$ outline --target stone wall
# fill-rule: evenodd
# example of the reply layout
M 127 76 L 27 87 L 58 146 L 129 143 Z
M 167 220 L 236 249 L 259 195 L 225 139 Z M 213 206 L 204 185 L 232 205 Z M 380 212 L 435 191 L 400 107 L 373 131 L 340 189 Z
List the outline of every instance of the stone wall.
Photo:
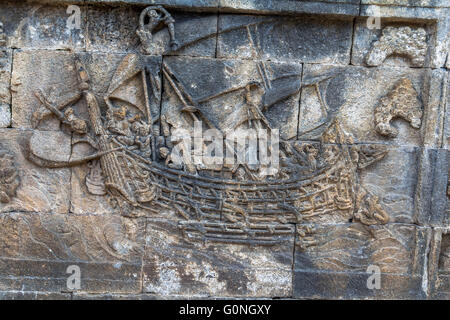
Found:
M 0 1 L 0 155 L 0 299 L 208 298 L 213 297 L 251 298 L 450 299 L 450 226 L 448 180 L 449 115 L 446 108 L 450 90 L 449 23 L 450 4 L 448 0 L 169 0 Z M 205 128 L 227 133 L 248 125 L 279 130 L 280 168 L 274 175 L 265 176 L 247 164 L 210 169 L 198 165 L 176 164 L 172 152 L 179 145 L 170 140 L 177 128 L 191 129 L 195 120 L 201 120 Z M 155 16 L 140 14 L 146 7 L 158 5 Z

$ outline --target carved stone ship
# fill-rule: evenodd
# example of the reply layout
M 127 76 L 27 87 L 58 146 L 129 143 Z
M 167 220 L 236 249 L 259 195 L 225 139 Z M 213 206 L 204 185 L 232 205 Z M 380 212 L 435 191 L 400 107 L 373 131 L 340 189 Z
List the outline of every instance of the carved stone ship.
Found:
M 30 141 L 30 160 L 42 166 L 53 167 L 73 166 L 85 162 L 90 162 L 91 171 L 86 179 L 87 188 L 92 194 L 101 195 L 107 193 L 113 197 L 123 216 L 134 216 L 134 211 L 141 210 L 157 215 L 163 210 L 175 210 L 180 218 L 179 226 L 187 240 L 216 241 L 242 243 L 274 244 L 286 240 L 292 232 L 292 223 L 302 223 L 334 221 L 347 221 L 356 218 L 366 224 L 387 223 L 388 217 L 376 202 L 368 200 L 366 192 L 358 186 L 357 170 L 383 157 L 387 152 L 381 147 L 365 149 L 354 145 L 351 140 L 341 129 L 332 111 L 309 132 L 317 131 L 318 141 L 313 143 L 304 143 L 297 141 L 282 141 L 280 145 L 280 167 L 277 174 L 261 178 L 247 165 L 238 165 L 233 169 L 205 170 L 187 165 L 173 166 L 169 160 L 175 148 L 170 137 L 177 124 L 176 117 L 196 121 L 201 120 L 210 128 L 215 126 L 201 111 L 198 105 L 176 81 L 172 71 L 164 64 L 162 68 L 164 79 L 171 87 L 182 104 L 176 115 L 165 114 L 155 121 L 151 115 L 149 95 L 159 88 L 155 78 L 148 81 L 145 69 L 136 55 L 128 55 L 118 67 L 105 98 L 106 113 L 102 111 L 95 95 L 90 91 L 89 78 L 81 63 L 77 62 L 81 92 L 74 99 L 86 98 L 88 118 L 84 120 L 73 115 L 73 111 L 60 113 L 66 105 L 53 106 L 40 92 L 36 93 L 44 108 L 33 115 L 38 121 L 47 111 L 57 115 L 64 124 L 68 125 L 76 137 L 75 143 L 84 142 L 97 149 L 96 153 L 77 159 L 58 161 L 32 151 L 33 137 Z M 220 95 L 222 100 L 226 94 L 242 91 L 244 98 L 244 103 L 232 122 L 227 124 L 233 130 L 246 123 L 271 129 L 261 110 L 297 90 L 287 88 L 280 93 L 267 90 L 251 91 L 260 86 L 250 83 Z M 315 85 L 331 77 L 323 76 L 305 84 Z M 256 99 L 264 106 L 254 105 L 251 94 L 260 94 Z M 246 118 L 240 120 L 242 113 Z
M 353 190 L 356 171 L 351 161 L 350 148 L 345 144 L 339 144 L 331 162 L 322 168 L 300 178 L 280 180 L 252 181 L 240 181 L 201 176 L 181 170 L 172 169 L 144 158 L 126 149 L 115 152 L 131 188 L 131 194 L 122 197 L 134 206 L 144 208 L 156 214 L 160 213 L 162 209 L 175 210 L 182 219 L 179 224 L 188 239 L 235 242 L 253 242 L 263 244 L 269 244 L 284 240 L 292 232 L 289 223 L 307 222 L 330 213 L 338 215 L 347 220 L 352 216 L 354 208 Z M 141 201 L 137 195 L 151 194 L 147 201 Z M 323 147 L 323 152 L 331 151 Z M 333 129 L 339 129 L 335 123 Z

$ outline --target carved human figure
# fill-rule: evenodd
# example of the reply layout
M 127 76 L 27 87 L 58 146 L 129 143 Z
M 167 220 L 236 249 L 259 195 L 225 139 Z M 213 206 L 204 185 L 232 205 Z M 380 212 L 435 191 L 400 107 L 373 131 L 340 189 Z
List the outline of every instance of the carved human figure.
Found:
M 87 122 L 82 119 L 81 119 L 74 114 L 74 112 L 73 108 L 69 107 L 64 113 L 64 115 L 71 128 L 71 130 L 79 134 L 86 134 L 87 132 Z
M 152 152 L 150 144 L 151 143 L 150 126 L 145 123 L 141 120 L 140 116 L 136 116 L 132 121 L 131 129 L 135 137 L 134 144 L 138 146 L 141 154 L 145 158 L 150 158 Z
M 129 146 L 134 144 L 134 139 L 132 135 L 130 122 L 127 118 L 127 109 L 124 105 L 118 109 L 112 112 L 112 118 L 110 112 L 108 116 L 109 118 L 107 122 L 107 127 L 109 131 L 117 136 L 117 140 L 124 144 Z
M 159 6 L 151 6 L 144 9 L 141 13 L 139 21 L 139 28 L 136 32 L 140 39 L 142 43 L 143 48 L 146 54 L 152 54 L 152 43 L 153 37 L 152 32 L 158 27 L 162 24 L 166 25 L 168 29 L 170 37 L 170 45 L 173 51 L 178 47 L 178 43 L 175 37 L 175 32 L 174 25 L 175 21 L 169 13 L 163 7 Z M 145 19 L 149 19 L 147 23 L 145 23 Z

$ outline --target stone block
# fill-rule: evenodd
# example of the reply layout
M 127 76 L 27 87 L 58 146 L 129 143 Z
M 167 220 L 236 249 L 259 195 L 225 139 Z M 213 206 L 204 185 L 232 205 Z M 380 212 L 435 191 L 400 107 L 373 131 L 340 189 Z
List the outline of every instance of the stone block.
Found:
M 340 20 L 333 18 L 308 16 L 297 18 L 265 16 L 231 15 L 220 15 L 219 20 L 217 57 L 230 58 L 273 60 L 312 63 L 349 64 L 350 58 L 350 51 L 352 36 L 352 20 Z
M 53 169 L 38 167 L 27 160 L 27 156 L 29 148 L 28 143 L 34 132 L 14 129 L 1 129 L 0 142 L 3 151 L 11 155 L 17 174 L 19 185 L 14 192 L 15 196 L 11 194 L 10 199 L 4 199 L 0 205 L 0 212 L 24 211 L 29 212 L 40 212 L 69 213 L 70 191 L 70 169 L 66 168 L 58 169 Z M 61 159 L 70 157 L 70 146 L 45 145 L 49 140 L 57 143 L 63 141 L 61 133 L 57 132 L 52 133 L 50 132 L 39 136 L 35 135 L 35 141 L 39 141 L 44 144 L 40 146 L 34 146 L 42 152 L 51 152 L 56 155 Z M 6 184 L 1 188 L 12 188 L 12 184 Z M 10 165 L 3 162 L 4 167 Z
M 93 7 L 88 9 L 88 27 L 89 25 L 87 48 L 88 51 L 125 52 L 141 52 L 141 47 L 140 40 L 136 32 L 139 26 L 139 17 L 143 8 L 127 7 L 114 7 L 110 8 Z M 166 27 L 153 33 L 152 40 L 154 46 L 149 54 L 154 55 L 171 54 L 176 55 L 199 56 L 207 56 L 211 57 L 215 56 L 216 46 L 217 15 L 209 14 L 192 14 L 171 12 L 172 17 L 175 19 L 176 23 L 174 24 L 175 36 L 178 42 L 178 49 L 172 50 L 169 44 L 169 33 Z M 195 34 L 192 30 L 196 30 Z
M 0 20 L 3 24 L 5 33 L 7 38 L 7 46 L 12 48 L 31 49 L 84 50 L 85 44 L 85 38 L 84 31 L 86 27 L 85 23 L 86 17 L 84 6 L 79 5 L 77 10 L 67 13 L 69 4 L 49 4 L 9 1 L 3 1 L 0 5 Z
M 325 128 L 322 124 L 334 118 L 339 120 L 344 131 L 354 138 L 354 142 L 365 143 L 387 143 L 392 145 L 413 146 L 422 146 L 422 133 L 427 125 L 425 120 L 427 116 L 435 117 L 438 112 L 433 106 L 429 107 L 427 98 L 428 88 L 424 83 L 427 79 L 427 74 L 424 70 L 408 68 L 392 68 L 388 67 L 366 68 L 353 66 L 341 67 L 307 64 L 304 68 L 302 81 L 303 85 L 300 109 L 298 138 L 302 140 L 315 139 Z M 394 114 L 398 111 L 393 107 L 394 100 L 398 106 L 402 106 L 408 109 L 410 119 L 413 123 L 405 121 Z M 410 94 L 406 95 L 397 92 L 399 87 L 406 87 Z M 380 119 L 385 116 L 389 117 L 389 125 Z M 384 133 L 381 129 L 382 127 L 389 128 L 390 133 Z M 405 99 L 412 99 L 409 103 Z M 375 118 L 378 112 L 379 118 Z
M 160 295 L 181 295 L 260 297 L 289 297 L 291 293 L 293 234 L 287 234 L 283 241 L 278 244 L 270 246 L 263 246 L 227 243 L 222 243 L 219 237 L 217 241 L 191 242 L 183 236 L 176 221 L 150 219 L 147 223 L 146 245 L 144 263 L 144 292 Z
M 164 63 L 174 74 L 191 98 L 197 103 L 200 110 L 211 123 L 225 135 L 227 131 L 232 130 L 235 124 L 226 122 L 226 118 L 241 106 L 245 95 L 245 85 L 252 81 L 257 82 L 262 91 L 265 86 L 269 91 L 265 96 L 266 107 L 262 110 L 272 128 L 279 129 L 281 139 L 287 140 L 296 137 L 298 113 L 298 105 L 302 68 L 301 64 L 274 62 L 233 60 L 229 59 L 225 60 L 219 59 L 171 57 L 164 59 Z M 179 107 L 179 100 L 170 83 L 165 80 L 161 115 L 166 114 L 168 121 L 173 123 L 177 126 L 186 123 L 186 119 L 176 118 L 172 115 Z
M 423 255 L 426 251 L 430 230 L 407 224 L 395 224 L 366 226 L 356 223 L 336 225 L 297 225 L 297 231 L 294 264 L 294 297 L 301 298 L 355 299 L 353 298 L 386 299 L 398 298 L 409 299 L 424 299 L 427 295 L 427 289 L 423 287 L 421 274 L 425 263 Z M 379 286 L 374 278 L 375 275 L 379 275 Z
M 0 290 L 20 290 L 25 292 L 34 291 L 61 292 L 74 291 L 67 287 L 68 267 L 74 265 L 80 267 L 81 285 L 79 291 L 96 293 L 109 292 L 136 293 L 140 291 L 141 280 L 141 257 L 143 253 L 145 226 L 145 221 L 124 219 L 117 216 L 81 216 L 50 214 L 24 214 L 12 213 L 3 215 L 1 224 L 3 245 L 0 249 Z

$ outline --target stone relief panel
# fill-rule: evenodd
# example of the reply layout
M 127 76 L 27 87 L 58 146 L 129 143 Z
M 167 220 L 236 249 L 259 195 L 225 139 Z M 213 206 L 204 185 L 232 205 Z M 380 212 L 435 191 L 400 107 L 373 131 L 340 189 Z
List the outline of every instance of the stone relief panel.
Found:
M 27 46 L 43 49 L 24 35 L 37 22 L 59 18 L 40 17 L 45 10 L 27 4 L 19 7 L 33 12 L 24 23 L 20 14 L 8 23 L 23 24 L 19 32 L 8 25 L 4 43 L 19 43 L 21 49 L 5 49 L 4 82 L 0 77 L 0 103 L 12 104 L 11 128 L 0 130 L 0 226 L 6 230 L 0 249 L 0 273 L 0 288 L 59 291 L 67 264 L 75 261 L 85 267 L 88 281 L 84 291 L 142 293 L 164 296 L 174 295 L 239 297 L 426 298 L 430 292 L 423 280 L 431 228 L 424 224 L 419 212 L 425 164 L 423 149 L 437 134 L 433 124 L 444 122 L 445 101 L 436 97 L 433 90 L 444 96 L 445 72 L 428 70 L 432 28 L 427 24 L 393 23 L 369 34 L 360 21 L 346 18 L 292 17 L 178 12 L 161 6 L 104 8 L 93 6 L 83 8 L 88 32 L 73 43 L 84 50 L 27 50 Z M 383 291 L 374 291 L 366 288 L 367 267 L 377 265 L 383 274 Z M 447 234 L 443 238 L 438 270 L 446 280 Z M 46 38 L 39 27 L 38 36 L 49 49 L 59 48 L 55 38 Z M 61 273 L 61 278 L 47 282 L 54 269 Z M 28 268 L 35 273 L 33 283 L 26 282 Z
M 177 12 L 173 13 L 162 12 L 159 6 L 150 6 L 147 13 L 140 9 L 119 7 L 113 9 L 96 7 L 88 9 L 89 42 L 87 44 L 87 51 L 109 51 L 113 48 L 115 52 L 140 52 L 153 55 L 172 55 L 205 56 L 214 57 L 216 48 L 217 14 L 201 14 Z M 176 22 L 167 23 L 167 17 Z M 155 18 L 151 21 L 152 12 L 155 12 Z M 171 38 L 178 41 L 172 43 Z M 151 39 L 147 41 L 149 34 Z
M 1 178 L 4 183 L 3 190 L 7 191 L 7 196 L 0 204 L 0 212 L 41 212 L 66 213 L 69 211 L 70 198 L 70 168 L 62 168 L 54 170 L 47 168 L 38 167 L 28 161 L 23 151 L 27 149 L 31 132 L 28 132 L 15 129 L 1 129 L 0 143 L 5 151 L 4 162 L 5 167 Z M 50 153 L 54 154 L 53 150 L 54 146 L 45 145 L 45 140 L 38 141 L 39 138 L 44 138 L 62 146 L 57 154 L 60 159 L 68 159 L 70 155 L 70 144 L 67 145 L 68 140 L 64 134 L 59 132 L 49 132 L 33 141 L 39 143 L 41 148 L 35 152 L 41 154 Z M 12 161 L 14 163 L 14 167 L 10 167 Z M 18 181 L 19 179 L 21 184 L 17 187 Z M 15 167 L 16 172 L 11 171 Z
M 391 224 L 380 226 L 365 226 L 361 224 L 342 224 L 338 225 L 297 225 L 297 232 L 299 236 L 296 241 L 294 280 L 294 295 L 305 297 L 327 297 L 354 298 L 360 296 L 386 298 L 393 294 L 411 298 L 422 298 L 426 295 L 421 286 L 422 251 L 415 251 L 410 248 L 419 248 L 425 244 L 427 232 L 425 228 L 417 227 L 413 225 Z M 367 276 L 366 271 L 370 265 L 379 267 L 382 274 L 382 290 L 371 290 L 366 286 Z

